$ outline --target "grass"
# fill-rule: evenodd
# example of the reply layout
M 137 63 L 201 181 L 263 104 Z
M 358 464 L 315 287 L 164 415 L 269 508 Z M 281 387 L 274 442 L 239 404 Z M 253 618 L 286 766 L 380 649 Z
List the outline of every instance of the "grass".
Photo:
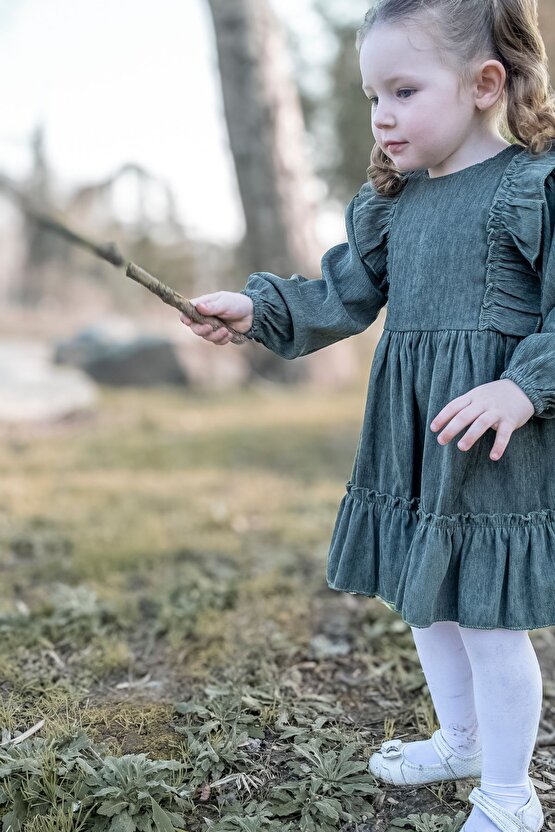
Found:
M 190 780 L 200 788 L 246 765 L 243 744 L 228 746 L 229 761 L 199 768 L 204 755 L 199 739 L 210 737 L 212 750 L 230 730 L 227 717 L 204 714 L 211 686 L 230 685 L 239 701 L 225 707 L 252 727 L 254 711 L 262 745 L 260 786 L 282 781 L 287 764 L 295 755 L 291 746 L 276 743 L 285 711 L 292 729 L 289 743 L 320 736 L 333 754 L 351 740 L 362 762 L 385 736 L 425 737 L 438 727 L 407 625 L 378 601 L 330 591 L 325 582 L 326 554 L 338 506 L 350 473 L 363 413 L 366 380 L 334 395 L 305 388 L 256 387 L 229 394 L 205 394 L 168 388 L 155 390 L 104 389 L 96 416 L 43 430 L 8 432 L 0 446 L 0 728 L 12 738 L 44 719 L 40 737 L 55 738 L 80 728 L 109 755 L 148 754 L 152 760 L 187 760 Z M 373 785 L 371 795 L 375 815 L 369 827 L 360 821 L 357 830 L 386 831 L 392 821 L 412 812 L 416 818 L 432 811 L 432 821 L 406 821 L 405 827 L 456 831 L 467 792 L 453 784 L 403 791 Z M 188 807 L 190 830 L 207 829 L 204 815 L 215 821 L 223 809 L 220 801 Z M 328 774 L 329 761 L 305 747 L 305 765 Z M 28 822 L 28 829 L 62 828 L 60 818 Z M 176 704 L 198 702 L 185 727 Z M 274 692 L 266 702 L 253 705 L 262 688 Z M 327 715 L 325 698 L 330 697 L 338 713 Z M 328 828 L 354 829 L 344 818 Z M 333 818 L 336 805 L 319 807 Z M 260 814 L 252 828 L 269 825 Z M 310 829 L 298 814 L 295 828 Z M 245 684 L 258 692 L 242 696 Z M 240 807 L 246 817 L 246 794 Z M 240 776 L 249 780 L 248 765 Z

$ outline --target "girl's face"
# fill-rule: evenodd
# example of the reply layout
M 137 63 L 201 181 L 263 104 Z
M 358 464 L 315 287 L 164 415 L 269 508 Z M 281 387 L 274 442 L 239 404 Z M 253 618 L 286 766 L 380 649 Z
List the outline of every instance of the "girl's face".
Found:
M 375 24 L 367 33 L 360 49 L 360 66 L 364 92 L 371 101 L 372 129 L 376 142 L 402 172 L 426 167 L 441 172 L 443 163 L 480 129 L 477 119 L 478 112 L 472 91 L 464 92 L 459 89 L 459 79 L 456 73 L 442 63 L 433 44 L 424 31 L 415 27 L 408 28 L 399 24 Z M 387 146 L 390 141 L 403 142 L 398 148 Z

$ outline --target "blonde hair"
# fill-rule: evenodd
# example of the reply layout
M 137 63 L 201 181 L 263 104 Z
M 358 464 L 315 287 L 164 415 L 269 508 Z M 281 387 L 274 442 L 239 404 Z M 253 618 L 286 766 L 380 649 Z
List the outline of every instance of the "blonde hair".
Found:
M 545 47 L 539 28 L 537 0 L 375 0 L 356 35 L 356 48 L 359 52 L 366 35 L 374 24 L 401 22 L 417 26 L 426 25 L 426 30 L 438 48 L 440 59 L 458 73 L 460 85 L 468 86 L 478 63 L 494 58 L 502 63 L 506 72 L 506 81 L 503 93 L 496 106 L 497 116 L 502 113 L 510 134 L 537 156 L 549 149 L 555 136 L 555 96 L 551 86 Z M 370 157 L 370 165 L 367 170 L 368 180 L 372 181 L 377 192 L 384 196 L 394 196 L 403 189 L 407 178 L 375 142 Z

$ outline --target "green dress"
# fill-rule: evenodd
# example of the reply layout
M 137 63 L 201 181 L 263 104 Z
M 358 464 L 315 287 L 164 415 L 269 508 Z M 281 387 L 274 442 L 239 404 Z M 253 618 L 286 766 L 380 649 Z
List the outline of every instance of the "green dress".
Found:
M 426 168 L 408 172 L 404 189 L 394 197 L 380 196 L 368 181 L 345 209 L 347 240 L 323 254 L 321 279 L 285 278 L 266 272 L 251 274 L 242 292 L 253 299 L 253 324 L 247 335 L 288 360 L 307 354 L 367 329 L 387 303 L 387 316 L 371 365 L 365 413 L 352 470 L 338 510 L 328 554 L 327 583 L 331 589 L 377 597 L 411 626 L 426 627 L 437 621 L 454 621 L 465 627 L 531 629 L 555 625 L 555 243 L 551 245 L 555 220 L 555 148 L 535 157 L 523 145 L 513 144 L 486 160 L 442 177 L 430 178 Z M 477 386 L 502 378 L 512 379 L 531 400 L 535 412 L 526 424 L 514 431 L 500 460 L 489 459 L 496 432 L 490 427 L 466 452 L 456 447 L 467 426 L 446 445 L 440 445 L 429 424 L 447 403 Z

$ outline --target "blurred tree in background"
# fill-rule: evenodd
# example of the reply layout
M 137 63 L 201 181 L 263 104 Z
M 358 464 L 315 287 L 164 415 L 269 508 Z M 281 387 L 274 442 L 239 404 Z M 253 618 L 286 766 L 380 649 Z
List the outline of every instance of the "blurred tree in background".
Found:
M 326 59 L 317 64 L 311 63 L 313 56 L 308 53 L 306 37 L 300 35 L 284 20 L 288 35 L 289 48 L 294 61 L 295 71 L 308 137 L 311 144 L 314 172 L 326 186 L 327 198 L 341 206 L 346 205 L 367 179 L 366 171 L 374 141 L 371 129 L 369 102 L 362 91 L 358 55 L 355 45 L 356 30 L 362 23 L 367 6 L 365 0 L 345 0 L 341 3 L 324 0 L 313 0 L 313 10 L 319 21 L 319 30 L 309 33 L 312 40 L 318 38 L 324 45 Z
M 329 110 L 333 122 L 336 151 L 333 165 L 328 166 L 320 172 L 328 182 L 333 196 L 343 203 L 347 203 L 367 179 L 366 170 L 369 164 L 370 154 L 374 141 L 371 129 L 370 103 L 362 91 L 358 54 L 355 48 L 355 39 L 356 29 L 349 25 L 343 25 L 325 11 L 324 3 L 319 2 L 318 7 L 337 43 L 337 51 L 331 65 L 332 91 Z
M 246 233 L 240 249 L 240 268 L 247 273 L 259 270 L 288 274 L 298 271 L 310 275 L 319 275 L 320 253 L 315 231 L 316 207 L 315 198 L 317 187 L 305 149 L 305 132 L 300 101 L 282 25 L 267 0 L 208 0 L 214 27 L 227 129 L 246 223 Z

